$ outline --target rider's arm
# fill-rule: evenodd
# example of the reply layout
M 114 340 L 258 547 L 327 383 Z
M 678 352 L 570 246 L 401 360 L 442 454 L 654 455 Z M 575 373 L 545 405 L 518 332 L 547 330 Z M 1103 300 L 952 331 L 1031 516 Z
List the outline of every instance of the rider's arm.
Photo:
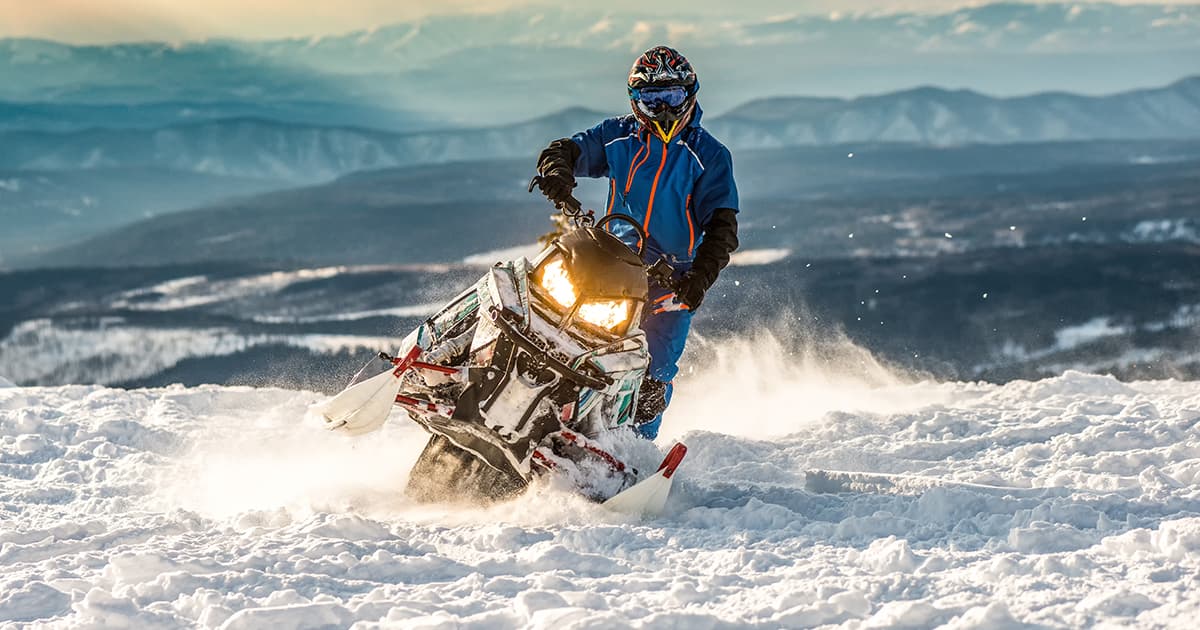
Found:
M 587 130 L 575 134 L 571 139 L 577 150 L 576 159 L 573 163 L 575 175 L 580 176 L 598 178 L 607 176 L 609 171 L 607 157 L 605 149 L 606 138 L 612 134 L 611 129 L 612 125 L 611 121 L 606 120 Z
M 696 200 L 695 208 L 697 221 L 702 228 L 703 238 L 695 254 L 693 269 L 698 267 L 705 272 L 709 287 L 716 279 L 717 275 L 728 263 L 730 255 L 739 245 L 737 215 L 739 202 L 730 152 L 721 145 L 705 162 L 705 170 L 697 181 L 695 190 Z
M 715 282 L 719 274 L 728 263 L 732 252 L 738 247 L 738 195 L 733 175 L 731 155 L 722 145 L 705 157 L 705 170 L 697 181 L 694 191 L 696 219 L 702 229 L 702 239 L 696 250 L 690 270 L 685 275 L 686 282 L 680 287 L 680 296 L 686 304 L 694 308 L 698 307 L 705 293 Z

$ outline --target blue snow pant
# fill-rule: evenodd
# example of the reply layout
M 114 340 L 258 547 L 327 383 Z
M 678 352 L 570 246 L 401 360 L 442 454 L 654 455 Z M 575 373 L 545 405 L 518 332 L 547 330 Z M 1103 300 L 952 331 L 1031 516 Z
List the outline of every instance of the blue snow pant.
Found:
M 653 312 L 661 305 L 654 300 L 665 295 L 665 291 L 652 289 L 651 298 L 645 309 L 641 326 L 646 335 L 650 358 L 647 377 L 667 383 L 664 395 L 664 407 L 670 403 L 673 389 L 673 380 L 678 371 L 678 360 L 683 353 L 692 318 L 692 311 L 670 311 L 658 313 Z M 636 426 L 638 433 L 648 439 L 653 439 L 657 436 L 661 423 L 663 414 L 659 413 L 654 419 Z M 670 302 L 673 298 L 667 298 L 662 303 Z

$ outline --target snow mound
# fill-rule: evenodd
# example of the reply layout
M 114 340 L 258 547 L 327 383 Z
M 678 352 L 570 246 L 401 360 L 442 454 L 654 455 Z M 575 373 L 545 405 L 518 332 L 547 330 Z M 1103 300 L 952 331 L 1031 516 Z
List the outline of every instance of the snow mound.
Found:
M 125 391 L 94 386 L 0 389 L 0 625 L 176 627 L 454 627 L 573 628 L 635 625 L 654 627 L 869 627 L 1170 626 L 1200 613 L 1192 584 L 1200 569 L 1200 382 L 1125 383 L 1084 373 L 1006 385 L 914 383 L 877 377 L 813 373 L 800 362 L 758 392 L 775 413 L 759 422 L 731 415 L 702 373 L 686 384 L 701 393 L 667 419 L 691 446 L 665 517 L 647 521 L 612 513 L 551 487 L 538 487 L 516 501 L 487 508 L 411 504 L 399 491 L 426 434 L 398 417 L 377 433 L 350 440 L 324 431 L 305 411 L 322 396 L 310 392 L 214 386 Z M 641 467 L 658 455 L 648 443 L 633 442 L 622 452 Z M 679 411 L 707 400 L 711 409 L 684 422 Z M 724 355 L 712 370 L 732 369 L 739 359 Z M 774 358 L 761 352 L 752 357 L 768 370 Z

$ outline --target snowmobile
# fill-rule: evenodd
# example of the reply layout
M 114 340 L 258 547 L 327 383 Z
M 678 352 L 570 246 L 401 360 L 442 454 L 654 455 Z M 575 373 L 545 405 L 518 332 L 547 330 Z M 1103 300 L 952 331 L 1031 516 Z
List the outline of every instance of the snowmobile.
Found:
M 534 257 L 496 263 L 485 275 L 410 333 L 394 354 L 381 353 L 357 374 L 349 386 L 318 409 L 329 429 L 356 436 L 379 428 L 397 405 L 431 435 L 411 472 L 406 492 L 422 501 L 465 500 L 488 503 L 521 494 L 534 478 L 550 474 L 566 480 L 582 494 L 616 510 L 652 514 L 661 511 L 687 446 L 677 443 L 652 475 L 641 475 L 600 445 L 597 436 L 632 425 L 640 385 L 649 362 L 648 348 L 639 324 L 651 281 L 668 286 L 673 271 L 665 260 L 646 266 L 641 249 L 646 238 L 641 225 L 626 214 L 609 214 L 598 220 L 573 198 L 558 206 L 568 228 Z

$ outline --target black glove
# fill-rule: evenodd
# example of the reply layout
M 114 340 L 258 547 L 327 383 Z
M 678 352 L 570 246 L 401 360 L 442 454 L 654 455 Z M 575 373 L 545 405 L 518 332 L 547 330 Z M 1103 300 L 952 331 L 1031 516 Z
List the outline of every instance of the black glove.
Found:
M 676 300 L 687 305 L 692 312 L 699 308 L 706 292 L 715 282 L 720 272 L 728 263 L 732 252 L 738 247 L 736 210 L 727 208 L 719 208 L 714 211 L 712 218 L 704 228 L 702 243 L 698 246 L 691 268 L 684 273 L 676 288 Z
M 574 174 L 574 167 L 581 153 L 579 146 L 572 139 L 564 138 L 552 142 L 539 156 L 537 169 L 540 177 L 538 185 L 544 195 L 551 201 L 557 205 L 565 201 L 571 196 L 576 185 Z
M 704 295 L 711 284 L 698 274 L 689 271 L 685 272 L 677 285 L 676 294 L 676 301 L 687 305 L 691 311 L 697 310 L 702 303 Z

